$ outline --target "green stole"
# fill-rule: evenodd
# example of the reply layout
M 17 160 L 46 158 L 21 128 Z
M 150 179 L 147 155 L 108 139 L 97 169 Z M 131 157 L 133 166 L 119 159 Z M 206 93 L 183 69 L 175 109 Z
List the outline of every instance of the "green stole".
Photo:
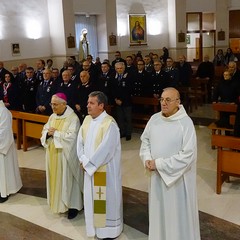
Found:
M 99 228 L 106 227 L 106 164 L 104 165 L 99 167 L 95 173 L 94 174 L 94 188 L 93 192 L 94 206 L 94 226 Z M 109 115 L 106 115 L 106 116 L 101 123 L 96 136 L 94 149 L 96 150 L 97 148 L 101 143 L 103 138 L 109 127 L 111 123 L 116 121 Z M 92 121 L 92 117 L 89 115 L 87 116 L 86 116 L 82 125 L 82 134 L 83 142 L 85 142 L 90 123 Z

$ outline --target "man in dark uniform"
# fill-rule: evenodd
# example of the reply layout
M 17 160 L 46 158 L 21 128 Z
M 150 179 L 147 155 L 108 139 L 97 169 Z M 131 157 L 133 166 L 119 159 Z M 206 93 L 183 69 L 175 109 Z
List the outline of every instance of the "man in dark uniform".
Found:
M 166 60 L 166 67 L 164 69 L 167 74 L 168 78 L 167 86 L 165 87 L 172 87 L 177 88 L 179 83 L 179 73 L 178 69 L 173 66 L 174 62 L 172 58 L 170 57 L 169 56 Z
M 163 90 L 167 85 L 168 79 L 167 73 L 162 69 L 162 63 L 158 60 L 154 62 L 154 70 L 151 75 L 152 92 L 152 96 L 156 98 L 160 98 L 161 95 Z
M 146 71 L 150 73 L 154 70 L 153 65 L 151 62 L 151 59 L 149 55 L 147 55 L 144 57 L 145 69 Z
M 204 78 L 208 79 L 207 87 L 208 95 L 208 101 L 209 103 L 212 102 L 212 94 L 213 84 L 214 74 L 215 68 L 214 70 L 214 65 L 213 63 L 209 61 L 209 56 L 207 55 L 204 56 L 204 61 L 200 63 L 197 69 L 196 76 L 196 78 Z M 204 86 L 203 87 L 204 89 Z
M 80 77 L 79 74 L 81 73 L 76 70 L 74 65 L 69 65 L 67 69 L 71 72 L 71 78 L 72 84 L 73 84 L 77 87 L 79 85 L 80 81 Z
M 148 97 L 152 97 L 151 90 L 152 90 L 151 85 L 150 79 L 150 75 L 145 69 L 145 64 L 143 60 L 139 60 L 137 63 L 137 71 L 134 77 L 133 88 L 133 90 L 132 95 L 135 96 Z
M 38 84 L 40 84 L 40 83 L 43 79 L 43 71 L 45 68 L 45 61 L 43 59 L 39 59 L 38 61 L 37 59 L 36 66 L 37 70 L 35 72 L 35 77 L 37 80 Z
M 126 67 L 126 62 L 121 56 L 121 55 L 120 51 L 116 51 L 115 54 L 115 60 L 112 61 L 112 68 L 115 69 L 115 64 L 118 62 L 123 62 L 125 65 Z
M 50 69 L 45 69 L 43 72 L 43 80 L 38 87 L 36 97 L 37 108 L 36 109 L 36 113 L 41 114 L 47 115 L 51 115 L 52 113 L 52 109 L 50 105 L 52 94 L 53 96 L 54 92 L 53 82 L 51 78 L 52 72 Z
M 35 113 L 36 107 L 36 94 L 38 86 L 38 84 L 37 80 L 34 76 L 34 71 L 33 67 L 27 67 L 26 72 L 26 77 L 22 85 L 22 90 L 21 88 L 22 96 L 23 110 L 27 112 L 30 112 Z
M 62 74 L 62 80 L 58 86 L 56 88 L 56 93 L 60 92 L 64 93 L 67 97 L 67 105 L 68 105 L 73 109 L 75 109 L 75 101 L 74 97 L 76 93 L 77 89 L 77 85 L 73 84 L 72 85 L 71 76 L 71 72 L 68 70 L 64 70 Z
M 176 67 L 179 71 L 179 86 L 183 86 L 186 87 L 190 86 L 190 81 L 192 77 L 193 72 L 191 67 L 190 63 L 186 62 L 186 57 L 184 55 L 180 55 L 182 56 L 179 56 L 179 61 L 176 65 Z
M 82 71 L 80 74 L 81 85 L 80 83 L 76 92 L 75 99 L 75 105 L 74 107 L 75 111 L 79 118 L 81 123 L 82 123 L 85 117 L 88 113 L 87 106 L 88 101 L 88 97 L 90 93 L 96 90 L 96 88 L 90 80 L 90 75 L 88 71 Z
M 26 76 L 26 72 L 27 64 L 25 63 L 20 63 L 18 67 L 19 84 L 20 89 L 22 89 L 23 82 L 25 81 Z
M 134 62 L 133 59 L 133 57 L 129 55 L 129 56 L 126 57 L 126 70 L 124 70 L 132 75 L 136 73 L 137 71 L 136 67 L 133 62 Z
M 131 99 L 133 84 L 133 78 L 130 74 L 125 72 L 125 64 L 122 62 L 118 62 L 115 64 L 115 68 L 116 74 L 114 80 L 113 78 L 113 83 L 112 87 L 113 97 L 115 101 L 116 111 L 116 119 L 119 126 L 120 130 L 121 137 L 126 137 L 127 141 L 131 140 L 132 128 L 132 103 Z
M 114 103 L 111 90 L 111 86 L 113 79 L 113 74 L 114 74 L 110 67 L 109 63 L 107 62 L 103 62 L 101 65 L 101 74 L 99 75 L 96 87 L 97 89 L 98 90 L 104 93 L 108 98 L 108 104 L 112 105 Z
M 82 69 L 81 71 L 88 71 L 90 76 L 90 81 L 94 84 L 96 85 L 96 81 L 97 81 L 98 74 L 95 68 L 91 67 L 92 64 L 88 63 L 90 62 L 86 60 L 86 61 L 83 62 Z

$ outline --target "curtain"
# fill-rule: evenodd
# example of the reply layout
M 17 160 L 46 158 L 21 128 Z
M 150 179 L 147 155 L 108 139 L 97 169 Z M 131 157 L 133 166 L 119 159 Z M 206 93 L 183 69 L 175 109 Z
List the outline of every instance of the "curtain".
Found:
M 82 33 L 86 28 L 87 32 L 87 36 L 88 48 L 89 54 L 92 54 L 94 61 L 98 55 L 98 45 L 97 40 L 96 21 L 96 16 L 91 16 L 87 17 L 84 15 L 75 15 L 75 21 L 76 41 L 76 46 L 80 53 L 81 51 L 81 47 L 80 40 L 81 42 Z M 81 60 L 83 59 L 78 59 Z

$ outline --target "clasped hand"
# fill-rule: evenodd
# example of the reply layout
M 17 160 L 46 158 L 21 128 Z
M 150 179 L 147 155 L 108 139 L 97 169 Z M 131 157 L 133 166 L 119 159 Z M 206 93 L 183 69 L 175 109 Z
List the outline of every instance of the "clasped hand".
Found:
M 155 160 L 146 160 L 145 163 L 146 170 L 147 168 L 149 171 L 153 171 L 157 169 L 156 168 Z
M 56 129 L 52 127 L 51 126 L 48 130 L 48 134 L 49 136 L 53 136 L 55 131 L 56 131 Z

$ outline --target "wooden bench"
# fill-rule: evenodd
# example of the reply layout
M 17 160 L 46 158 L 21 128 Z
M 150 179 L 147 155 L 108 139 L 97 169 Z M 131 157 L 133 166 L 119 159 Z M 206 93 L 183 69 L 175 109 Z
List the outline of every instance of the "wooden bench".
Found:
M 235 120 L 235 114 L 237 110 L 237 104 L 223 103 L 213 103 L 212 105 L 212 109 L 217 112 L 218 117 L 219 119 L 219 113 L 222 112 L 228 112 L 233 113 L 230 117 L 230 122 L 229 120 L 230 125 L 234 126 Z M 226 131 L 230 132 L 230 133 L 234 131 L 233 126 L 232 128 L 218 127 L 215 122 L 213 122 L 207 127 L 212 131 L 212 135 L 217 135 L 215 134 L 222 135 Z M 213 150 L 215 147 L 213 144 L 212 146 Z
M 16 137 L 16 142 L 18 151 L 20 148 L 21 150 L 22 134 L 22 122 L 19 117 L 19 113 L 21 112 L 12 110 L 10 111 L 12 115 L 12 128 L 13 132 Z
M 232 137 L 233 136 L 216 135 L 212 135 L 212 145 L 216 146 L 218 150 L 217 155 L 217 176 L 216 193 L 219 194 L 221 193 L 221 187 L 224 181 L 229 179 L 229 175 L 230 176 L 240 177 L 240 138 Z
M 145 128 L 146 124 L 150 118 L 153 114 L 159 111 L 159 100 L 155 98 L 147 97 L 141 97 L 133 96 L 132 98 L 133 110 L 132 117 L 133 127 L 140 128 Z
M 227 112 L 236 113 L 237 109 L 237 104 L 226 103 L 222 103 L 220 102 L 218 103 L 213 103 L 212 105 L 212 109 L 218 112 Z
M 24 112 L 19 112 L 19 119 L 23 120 L 22 121 L 22 135 L 23 147 L 23 151 L 27 151 L 28 145 L 28 137 L 34 138 L 36 139 L 40 139 L 42 130 L 45 123 L 47 123 L 49 116 L 37 114 L 28 113 Z

